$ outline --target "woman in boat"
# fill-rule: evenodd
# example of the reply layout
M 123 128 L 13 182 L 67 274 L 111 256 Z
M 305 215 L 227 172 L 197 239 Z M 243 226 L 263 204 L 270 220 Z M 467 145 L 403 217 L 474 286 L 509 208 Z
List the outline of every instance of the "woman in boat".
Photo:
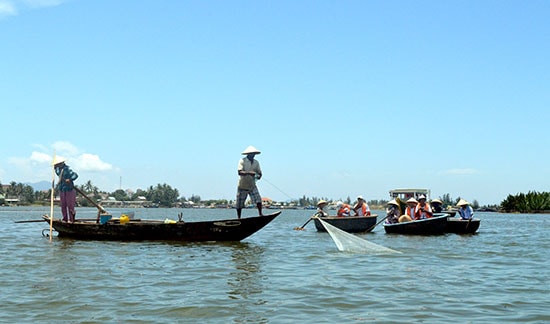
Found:
M 371 216 L 371 212 L 369 207 L 367 203 L 362 196 L 358 196 L 357 198 L 357 202 L 356 203 L 352 209 L 354 212 L 356 217 L 357 216 Z
M 399 217 L 399 222 L 408 222 L 413 220 L 414 218 L 416 206 L 418 205 L 418 201 L 414 198 L 411 197 L 411 198 L 407 200 L 407 206 L 405 207 L 405 211 L 403 215 Z
M 337 208 L 338 208 L 337 212 L 337 216 L 340 217 L 346 217 L 351 215 L 351 209 L 349 205 L 342 202 L 343 201 L 338 201 L 337 204 Z
M 418 203 L 415 209 L 415 213 L 414 215 L 415 220 L 424 219 L 433 217 L 433 212 L 429 204 L 427 203 L 425 195 L 420 195 L 418 201 Z
M 315 216 L 320 217 L 324 217 L 329 216 L 328 212 L 326 212 L 325 208 L 327 207 L 328 203 L 328 202 L 324 200 L 320 200 L 317 204 L 317 208 L 318 206 L 316 213 L 314 214 L 314 218 Z
M 75 220 L 76 213 L 75 209 L 76 203 L 76 192 L 74 189 L 74 181 L 78 178 L 78 174 L 71 170 L 69 166 L 65 164 L 65 159 L 60 159 L 55 162 L 54 167 L 55 172 L 59 177 L 59 181 L 57 185 L 57 189 L 59 190 L 60 199 L 62 215 L 64 222 L 70 221 L 72 224 Z
M 431 208 L 432 206 L 432 211 L 435 213 L 441 213 L 443 210 L 442 206 L 443 202 L 441 200 L 437 199 L 433 199 L 430 203 Z
M 462 220 L 468 220 L 473 219 L 474 212 L 473 209 L 467 201 L 461 198 L 457 204 L 459 208 L 458 212 Z
M 386 212 L 387 216 L 386 221 L 387 224 L 392 224 L 397 223 L 399 222 L 400 212 L 399 206 L 396 200 L 394 199 L 387 203 L 387 207 Z

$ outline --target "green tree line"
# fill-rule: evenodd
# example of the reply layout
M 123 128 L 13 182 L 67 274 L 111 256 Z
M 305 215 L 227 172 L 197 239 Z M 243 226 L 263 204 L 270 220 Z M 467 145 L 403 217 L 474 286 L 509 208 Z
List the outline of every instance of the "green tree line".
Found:
M 124 190 L 118 189 L 111 193 L 99 190 L 90 180 L 82 185 L 75 186 L 87 195 L 91 200 L 98 202 L 106 196 L 114 197 L 118 201 L 128 201 L 137 200 L 141 195 L 159 207 L 173 207 L 179 201 L 185 201 L 185 197 L 179 198 L 179 194 L 178 190 L 166 184 L 159 184 L 155 186 L 151 186 L 146 190 L 139 189 L 134 193 L 130 195 Z M 4 188 L 0 182 L 0 193 L 5 197 L 0 199 L 0 206 L 5 204 L 5 198 L 14 198 L 19 200 L 18 205 L 49 205 L 51 197 L 51 189 L 39 191 L 35 191 L 32 186 L 20 183 L 12 182 Z M 77 201 L 80 206 L 88 207 L 93 205 L 84 197 L 77 195 Z M 57 189 L 53 194 L 58 195 Z M 192 198 L 196 199 L 196 195 Z
M 535 213 L 550 212 L 550 192 L 543 192 L 529 191 L 527 194 L 521 193 L 514 195 L 510 195 L 503 201 L 501 203 L 500 207 L 502 212 L 506 212 L 511 213 L 515 212 L 522 213 Z
M 130 195 L 126 190 L 118 189 L 111 193 L 99 190 L 89 179 L 86 183 L 76 186 L 91 199 L 98 202 L 106 196 L 114 197 L 117 201 L 135 201 L 142 197 L 160 207 L 173 207 L 179 202 L 186 202 L 191 201 L 196 204 L 215 205 L 231 205 L 234 201 L 222 199 L 202 201 L 200 196 L 193 194 L 190 198 L 179 197 L 179 191 L 167 184 L 159 184 L 150 187 L 145 190 L 139 189 Z M 515 212 L 524 213 L 550 212 L 550 192 L 541 192 L 531 191 L 526 194 L 522 193 L 508 196 L 500 205 L 495 207 L 501 211 L 511 213 Z M 51 190 L 36 191 L 29 185 L 13 181 L 5 187 L 0 182 L 0 193 L 6 198 L 19 198 L 19 205 L 48 205 L 50 201 Z M 316 206 L 318 200 L 337 201 L 327 197 L 304 197 L 290 201 L 300 207 Z M 438 198 L 443 201 L 443 207 L 450 206 L 454 207 L 461 197 L 453 198 L 447 193 Z M 369 206 L 384 208 L 388 200 L 368 200 Z M 78 194 L 77 201 L 80 206 L 93 206 L 88 200 Z M 480 207 L 477 200 L 472 200 L 472 206 L 475 210 Z M 349 204 L 353 202 L 349 196 L 343 201 Z M 0 197 L 0 205 L 5 205 L 5 199 Z

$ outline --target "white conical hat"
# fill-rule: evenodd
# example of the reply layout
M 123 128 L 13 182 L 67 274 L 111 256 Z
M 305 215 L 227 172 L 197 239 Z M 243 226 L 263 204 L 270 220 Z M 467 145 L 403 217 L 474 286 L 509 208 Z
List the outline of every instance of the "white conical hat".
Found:
M 390 204 L 394 205 L 399 206 L 399 205 L 395 199 L 390 200 L 387 204 L 390 205 Z
M 56 156 L 52 162 L 53 167 L 54 166 L 59 164 L 62 163 L 66 162 L 66 159 L 61 157 Z
M 317 206 L 320 206 L 322 204 L 328 204 L 328 202 L 324 200 L 320 200 L 317 204 Z
M 242 153 L 243 155 L 254 154 L 261 154 L 261 152 L 253 146 L 248 146 Z
M 469 205 L 469 202 L 465 201 L 467 200 L 462 199 L 461 198 L 457 204 L 457 206 Z
M 418 203 L 418 201 L 414 198 L 412 197 L 405 202 L 407 203 Z

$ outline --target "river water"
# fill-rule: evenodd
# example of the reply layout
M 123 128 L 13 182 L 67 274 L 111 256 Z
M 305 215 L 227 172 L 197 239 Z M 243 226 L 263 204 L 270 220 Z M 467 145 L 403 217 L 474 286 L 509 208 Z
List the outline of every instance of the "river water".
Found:
M 549 215 L 519 214 L 475 213 L 482 221 L 477 235 L 451 235 L 420 237 L 385 234 L 381 224 L 371 233 L 357 235 L 373 243 L 397 250 L 402 254 L 340 253 L 328 233 L 317 233 L 311 221 L 303 232 L 293 228 L 303 225 L 313 211 L 287 210 L 265 228 L 241 242 L 227 243 L 108 242 L 86 241 L 42 237 L 42 230 L 48 228 L 47 223 L 13 223 L 19 220 L 38 219 L 49 212 L 49 208 L 0 207 L 0 288 L 0 323 L 239 323 L 364 323 L 409 322 L 432 323 L 450 322 L 471 323 L 550 323 L 550 262 Z M 185 221 L 235 217 L 235 210 L 211 209 L 134 209 L 136 218 L 177 219 L 177 214 L 183 211 Z M 97 214 L 93 208 L 79 208 L 76 217 L 93 218 Z M 115 218 L 128 209 L 110 209 Z M 243 210 L 243 216 L 253 215 L 254 210 Z

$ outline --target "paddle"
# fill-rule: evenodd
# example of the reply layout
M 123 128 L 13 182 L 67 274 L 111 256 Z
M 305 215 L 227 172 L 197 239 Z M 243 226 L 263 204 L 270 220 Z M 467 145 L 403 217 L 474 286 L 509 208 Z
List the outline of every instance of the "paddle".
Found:
M 294 230 L 305 230 L 304 227 L 314 218 L 313 216 L 309 218 L 308 221 L 307 221 L 300 227 L 295 227 Z
M 50 242 L 52 241 L 53 237 L 53 226 L 54 210 L 54 206 L 55 186 L 55 173 L 56 175 L 55 168 L 55 164 L 56 158 L 55 149 L 54 151 L 52 164 L 52 184 L 50 198 L 50 211 L 49 232 Z
M 18 221 L 14 221 L 14 223 L 27 223 L 40 222 L 44 222 L 44 219 L 40 219 L 42 220 L 26 220 Z
M 465 230 L 467 230 L 473 218 L 473 214 L 468 220 L 468 222 L 465 228 Z
M 365 232 L 369 232 L 372 231 L 375 227 L 381 223 L 386 219 L 387 219 L 389 215 L 388 215 L 385 217 L 370 228 Z
M 106 215 L 110 215 L 103 207 L 94 201 L 90 198 L 83 192 L 75 186 L 74 189 L 91 203 L 97 208 L 98 208 L 97 222 L 99 222 L 100 216 L 100 214 Z

